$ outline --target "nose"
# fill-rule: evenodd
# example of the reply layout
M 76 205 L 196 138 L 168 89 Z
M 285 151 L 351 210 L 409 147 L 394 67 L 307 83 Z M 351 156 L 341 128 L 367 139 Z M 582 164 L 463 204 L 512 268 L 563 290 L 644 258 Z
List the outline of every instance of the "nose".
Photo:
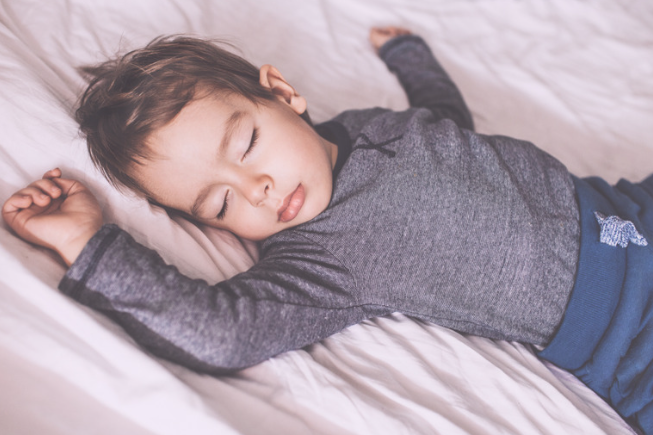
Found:
M 266 175 L 257 175 L 248 178 L 242 187 L 242 192 L 245 197 L 253 206 L 258 207 L 266 200 L 273 185 L 270 177 Z

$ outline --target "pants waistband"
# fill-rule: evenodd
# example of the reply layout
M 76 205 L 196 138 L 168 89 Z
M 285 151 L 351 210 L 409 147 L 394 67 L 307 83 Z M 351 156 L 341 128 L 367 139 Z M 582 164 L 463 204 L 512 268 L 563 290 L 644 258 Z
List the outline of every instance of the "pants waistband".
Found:
M 573 177 L 579 206 L 581 235 L 578 267 L 575 282 L 563 320 L 554 337 L 545 349 L 539 355 L 561 367 L 571 370 L 577 369 L 589 359 L 609 324 L 618 303 L 625 272 L 626 260 L 626 249 L 618 249 L 600 242 L 600 228 L 594 213 L 597 211 L 605 215 L 617 215 L 615 207 L 603 192 L 609 192 L 612 188 L 604 180 L 596 178 L 584 179 Z

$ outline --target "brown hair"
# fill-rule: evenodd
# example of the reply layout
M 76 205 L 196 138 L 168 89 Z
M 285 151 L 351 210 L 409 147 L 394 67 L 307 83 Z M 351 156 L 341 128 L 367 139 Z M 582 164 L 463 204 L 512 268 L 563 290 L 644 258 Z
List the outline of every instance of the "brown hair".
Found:
M 272 92 L 260 85 L 258 69 L 247 61 L 217 46 L 211 41 L 182 36 L 156 38 L 146 46 L 95 66 L 80 68 L 89 79 L 89 84 L 80 101 L 76 116 L 81 132 L 85 135 L 91 159 L 111 184 L 119 189 L 123 186 L 145 196 L 149 196 L 130 174 L 130 168 L 152 155 L 145 145 L 148 138 L 154 131 L 170 122 L 186 105 L 192 101 L 200 90 L 212 93 L 232 93 L 241 95 L 255 103 L 273 99 Z

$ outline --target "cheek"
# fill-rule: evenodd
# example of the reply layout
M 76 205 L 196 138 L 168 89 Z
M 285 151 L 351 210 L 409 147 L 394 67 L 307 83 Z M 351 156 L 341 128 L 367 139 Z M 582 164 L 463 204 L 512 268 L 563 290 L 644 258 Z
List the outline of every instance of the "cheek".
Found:
M 264 239 L 268 237 L 274 233 L 274 222 L 270 221 L 269 215 L 266 220 L 262 213 L 258 213 L 257 210 L 251 208 L 237 213 L 238 219 L 227 229 L 239 236 L 251 240 L 256 241 Z

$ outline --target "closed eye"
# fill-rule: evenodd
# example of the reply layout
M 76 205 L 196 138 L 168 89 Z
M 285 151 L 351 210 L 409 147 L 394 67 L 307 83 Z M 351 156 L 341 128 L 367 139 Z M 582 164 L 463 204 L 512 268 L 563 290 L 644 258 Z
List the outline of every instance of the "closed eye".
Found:
M 223 205 L 222 209 L 220 211 L 216 217 L 218 220 L 222 220 L 225 218 L 228 207 L 228 198 L 229 192 L 228 190 L 225 194 Z
M 242 159 L 244 160 L 254 148 L 256 145 L 259 135 L 258 128 L 254 128 L 252 134 L 252 135 L 249 146 L 248 147 L 244 154 Z

